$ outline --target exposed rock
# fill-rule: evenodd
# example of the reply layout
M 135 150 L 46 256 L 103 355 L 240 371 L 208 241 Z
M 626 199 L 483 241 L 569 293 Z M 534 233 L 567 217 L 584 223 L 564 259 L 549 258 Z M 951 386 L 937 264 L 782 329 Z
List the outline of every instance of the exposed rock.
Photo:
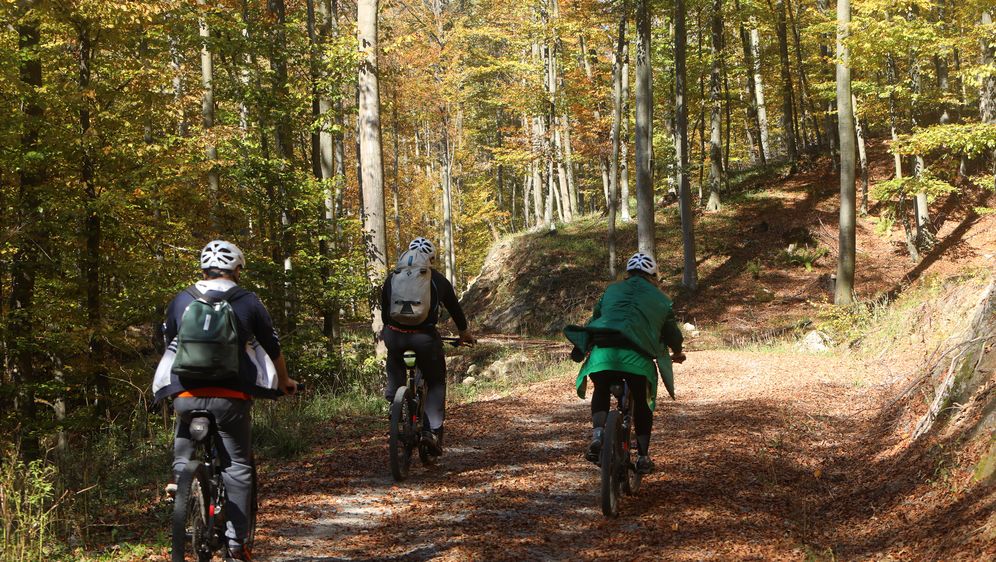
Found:
M 471 364 L 466 371 L 466 377 L 472 378 L 480 372 L 481 370 L 480 366 L 476 364 Z
M 466 376 L 468 377 L 464 378 L 461 384 L 465 386 L 470 386 L 476 383 L 477 379 L 473 376 Z
M 832 342 L 827 335 L 819 331 L 813 330 L 808 333 L 803 340 L 800 341 L 798 345 L 801 350 L 809 352 L 822 352 L 829 351 L 832 344 Z

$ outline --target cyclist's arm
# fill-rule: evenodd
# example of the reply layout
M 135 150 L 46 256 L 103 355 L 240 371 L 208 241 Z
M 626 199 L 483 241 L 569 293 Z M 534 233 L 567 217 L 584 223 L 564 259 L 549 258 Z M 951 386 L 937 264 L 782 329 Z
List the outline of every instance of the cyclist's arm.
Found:
M 682 354 L 683 335 L 677 323 L 673 310 L 668 312 L 663 325 L 661 333 L 661 341 L 667 345 L 671 349 L 674 354 Z
M 273 325 L 272 319 L 268 311 L 256 295 L 252 294 L 254 310 L 252 317 L 253 324 L 252 328 L 253 334 L 258 342 L 263 348 L 274 364 L 278 379 L 278 388 L 287 394 L 294 394 L 297 387 L 297 382 L 290 378 L 277 333 Z
M 178 321 L 176 317 L 175 308 L 177 305 L 177 300 L 175 297 L 167 307 L 163 324 L 163 336 L 164 342 L 167 347 L 171 344 L 176 337 L 178 332 Z
M 391 277 L 389 274 L 382 287 L 380 299 L 381 317 L 383 325 L 388 325 L 390 318 L 390 305 L 389 305 L 391 286 Z
M 440 274 L 434 281 L 437 287 L 438 297 L 440 301 L 446 308 L 461 334 L 468 331 L 469 325 L 452 285 L 445 277 Z

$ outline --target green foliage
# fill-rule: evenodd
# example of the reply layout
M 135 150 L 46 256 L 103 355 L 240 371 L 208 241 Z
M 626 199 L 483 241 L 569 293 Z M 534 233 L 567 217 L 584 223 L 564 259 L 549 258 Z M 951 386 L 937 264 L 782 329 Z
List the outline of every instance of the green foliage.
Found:
M 996 124 L 976 123 L 960 123 L 954 124 L 937 125 L 919 129 L 908 135 L 901 135 L 898 140 L 889 145 L 894 153 L 904 155 L 924 155 L 939 153 L 951 156 L 962 156 L 973 158 L 996 150 Z
M 25 463 L 17 457 L 13 450 L 8 450 L 0 460 L 0 513 L 2 520 L 0 551 L 0 559 L 7 561 L 28 562 L 47 558 L 51 553 L 49 544 L 54 533 L 54 519 L 53 510 L 56 504 L 56 489 L 57 471 L 55 466 L 40 460 Z
M 804 267 L 807 271 L 812 271 L 813 267 L 818 260 L 828 254 L 829 250 L 823 247 L 818 246 L 814 247 L 807 246 L 799 247 L 793 245 L 779 253 L 779 259 L 784 263 L 788 265 Z

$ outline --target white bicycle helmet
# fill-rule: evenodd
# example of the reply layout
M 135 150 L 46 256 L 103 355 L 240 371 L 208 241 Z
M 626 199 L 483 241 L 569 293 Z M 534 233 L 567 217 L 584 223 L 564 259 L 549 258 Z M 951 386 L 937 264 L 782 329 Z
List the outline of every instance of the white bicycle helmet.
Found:
M 215 240 L 208 243 L 201 252 L 200 260 L 202 269 L 218 268 L 217 269 L 234 271 L 239 267 L 245 267 L 245 260 L 244 255 L 238 247 L 229 242 L 221 240 Z
M 412 240 L 408 248 L 410 250 L 418 250 L 428 255 L 429 259 L 434 259 L 436 252 L 434 245 L 427 239 L 423 237 L 419 237 Z
M 642 252 L 636 252 L 628 261 L 626 271 L 640 271 L 652 275 L 656 275 L 658 270 L 655 260 L 650 256 Z

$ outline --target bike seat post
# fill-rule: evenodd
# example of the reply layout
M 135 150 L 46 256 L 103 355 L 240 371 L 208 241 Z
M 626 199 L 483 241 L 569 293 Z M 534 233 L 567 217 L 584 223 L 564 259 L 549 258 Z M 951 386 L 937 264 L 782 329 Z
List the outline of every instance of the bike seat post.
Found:
M 206 415 L 199 413 L 195 413 L 190 422 L 189 429 L 192 440 L 198 443 L 203 443 L 213 432 L 213 426 L 214 420 L 210 415 Z

